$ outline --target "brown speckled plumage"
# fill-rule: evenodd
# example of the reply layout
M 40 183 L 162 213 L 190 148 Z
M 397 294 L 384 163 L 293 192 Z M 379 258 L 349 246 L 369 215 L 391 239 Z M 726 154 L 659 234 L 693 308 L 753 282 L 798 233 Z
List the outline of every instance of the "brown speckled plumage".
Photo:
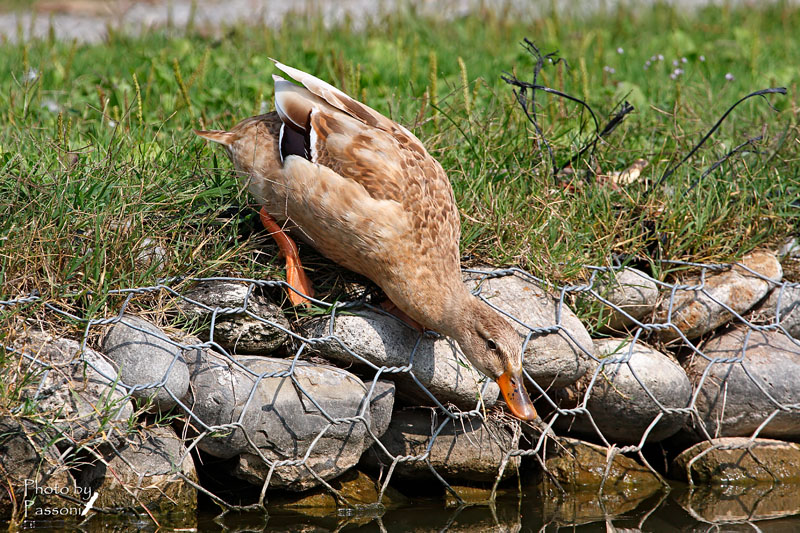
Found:
M 244 120 L 229 132 L 197 132 L 204 137 L 223 144 L 238 171 L 249 180 L 248 189 L 275 219 L 334 261 L 375 281 L 400 310 L 423 326 L 455 338 L 473 364 L 495 380 L 503 373 L 518 376 L 521 371 L 520 337 L 500 315 L 468 293 L 461 280 L 459 256 L 460 220 L 452 190 L 444 170 L 410 131 L 313 76 L 276 62 L 276 66 L 304 86 L 299 86 L 275 76 L 277 111 Z M 290 155 L 281 151 L 281 139 L 291 145 Z

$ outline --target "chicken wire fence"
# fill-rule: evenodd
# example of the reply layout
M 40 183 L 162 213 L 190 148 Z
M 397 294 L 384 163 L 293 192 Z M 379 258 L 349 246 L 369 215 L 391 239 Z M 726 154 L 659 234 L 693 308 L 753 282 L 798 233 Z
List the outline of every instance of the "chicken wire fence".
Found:
M 318 442 L 334 427 L 360 425 L 390 465 L 382 475 L 378 497 L 380 503 L 397 467 L 400 463 L 423 462 L 457 501 L 464 503 L 429 459 L 435 442 L 447 427 L 487 417 L 486 410 L 478 399 L 473 410 L 461 411 L 439 400 L 415 375 L 415 354 L 425 333 L 420 333 L 405 366 L 378 366 L 355 351 L 335 334 L 335 322 L 340 314 L 366 308 L 381 311 L 362 300 L 333 303 L 311 299 L 315 305 L 327 310 L 331 325 L 326 336 L 309 337 L 253 312 L 250 303 L 254 293 L 265 288 L 293 290 L 285 281 L 222 277 L 204 278 L 169 278 L 152 286 L 111 290 L 109 294 L 125 298 L 115 315 L 89 318 L 77 315 L 58 303 L 41 301 L 38 295 L 0 301 L 0 313 L 6 314 L 27 304 L 41 304 L 49 319 L 83 325 L 79 355 L 72 364 L 89 366 L 114 386 L 125 390 L 127 402 L 136 391 L 164 388 L 175 403 L 181 415 L 196 428 L 196 434 L 187 441 L 186 455 L 203 439 L 237 430 L 243 430 L 251 449 L 268 467 L 257 506 L 263 508 L 274 472 L 287 468 L 306 468 L 311 476 L 347 506 L 348 500 L 307 464 Z M 608 465 L 618 453 L 635 454 L 659 479 L 664 480 L 642 454 L 653 429 L 664 416 L 679 413 L 701 420 L 696 403 L 713 365 L 740 366 L 752 383 L 775 408 L 741 447 L 749 447 L 766 425 L 780 412 L 800 412 L 800 403 L 786 403 L 772 396 L 762 382 L 748 370 L 747 347 L 750 334 L 759 331 L 780 331 L 798 347 L 800 342 L 792 337 L 782 323 L 782 294 L 800 284 L 770 279 L 740 263 L 710 264 L 664 261 L 662 267 L 699 270 L 699 283 L 686 284 L 655 281 L 668 309 L 666 319 L 657 323 L 636 318 L 606 297 L 605 277 L 619 271 L 622 267 L 585 266 L 589 279 L 583 284 L 552 285 L 519 268 L 488 270 L 465 269 L 465 273 L 483 279 L 518 276 L 558 293 L 554 322 L 550 324 L 528 324 L 498 307 L 482 295 L 480 283 L 473 292 L 476 296 L 527 330 L 523 351 L 533 337 L 557 333 L 565 334 L 585 355 L 598 363 L 576 408 L 564 409 L 525 371 L 529 391 L 551 411 L 535 424 L 534 436 L 515 449 L 507 449 L 497 471 L 492 490 L 493 499 L 505 471 L 515 457 L 532 456 L 544 468 L 543 456 L 548 439 L 557 439 L 553 426 L 560 418 L 585 417 L 602 443 L 609 448 Z M 179 358 L 175 356 L 161 380 L 149 383 L 125 383 L 84 356 L 99 329 L 119 323 L 146 334 L 153 334 L 126 320 L 126 313 L 138 299 L 153 295 L 192 305 L 209 312 L 208 340 L 204 342 L 179 342 L 164 336 L 163 340 L 181 350 L 214 350 L 254 380 L 238 418 L 227 424 L 211 424 L 196 414 L 184 398 L 179 398 L 165 385 Z M 259 384 L 269 379 L 289 379 L 299 394 L 313 404 L 326 421 L 301 457 L 281 460 L 267 458 L 248 434 L 243 423 Z M 367 416 L 379 378 L 405 373 L 431 401 L 440 416 L 433 425 L 424 453 L 413 455 L 392 454 L 374 433 Z M 679 339 L 682 349 L 706 360 L 709 364 L 693 388 L 690 401 L 683 407 L 666 407 L 650 390 L 631 365 L 635 347 L 653 332 L 671 328 Z M 604 435 L 586 405 L 605 368 L 626 366 L 642 390 L 658 407 L 658 412 L 636 445 L 618 446 Z M 313 391 L 307 390 L 296 376 L 297 364 L 322 342 L 336 342 L 355 360 L 359 361 L 367 393 L 356 416 L 344 416 L 325 409 Z M 216 320 L 231 315 L 243 315 L 283 332 L 294 341 L 288 369 L 258 373 L 240 363 L 235 355 L 215 341 Z M 733 321 L 746 326 L 746 339 L 741 351 L 734 357 L 710 357 L 674 323 L 673 307 L 677 295 L 685 292 L 701 294 L 729 313 Z M 618 353 L 599 358 L 592 346 L 582 346 L 563 324 L 563 310 L 578 298 L 586 299 L 628 318 L 630 345 Z M 779 291 L 778 304 L 769 320 L 758 323 L 732 308 L 709 291 L 706 285 L 706 275 L 731 269 L 735 265 Z M 245 284 L 248 290 L 239 307 L 218 307 L 194 300 L 185 294 L 192 283 L 221 281 Z M 8 354 L 13 354 L 43 376 L 51 369 L 36 354 L 3 342 L 8 365 Z M 181 476 L 226 509 L 253 508 L 229 503 L 194 481 Z M 174 474 L 180 475 L 181 457 L 174 461 Z M 74 441 L 62 457 L 83 444 Z M 706 440 L 713 437 L 699 424 Z

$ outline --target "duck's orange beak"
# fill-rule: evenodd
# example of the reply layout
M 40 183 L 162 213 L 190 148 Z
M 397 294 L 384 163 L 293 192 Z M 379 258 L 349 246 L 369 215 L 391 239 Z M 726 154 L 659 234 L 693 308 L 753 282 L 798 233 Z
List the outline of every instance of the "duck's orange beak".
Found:
M 513 374 L 508 370 L 495 380 L 499 386 L 505 400 L 513 415 L 522 420 L 530 421 L 537 418 L 537 414 L 525 387 L 521 374 Z

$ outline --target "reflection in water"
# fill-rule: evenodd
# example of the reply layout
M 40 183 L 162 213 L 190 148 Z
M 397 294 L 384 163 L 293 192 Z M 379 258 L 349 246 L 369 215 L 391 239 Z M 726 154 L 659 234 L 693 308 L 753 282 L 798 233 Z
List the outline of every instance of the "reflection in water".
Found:
M 685 487 L 645 494 L 633 490 L 575 493 L 564 494 L 543 485 L 528 488 L 520 497 L 515 494 L 504 493 L 494 505 L 474 505 L 447 509 L 444 500 L 416 500 L 391 510 L 371 505 L 357 511 L 349 510 L 289 509 L 276 503 L 270 507 L 269 517 L 258 513 L 215 515 L 214 507 L 207 507 L 200 517 L 182 521 L 159 516 L 163 532 L 172 529 L 230 532 L 260 531 L 273 532 L 336 532 L 417 533 L 440 532 L 459 533 L 510 532 L 594 532 L 598 533 L 669 532 L 748 531 L 779 532 L 800 531 L 800 485 L 779 484 L 743 488 Z M 93 533 L 160 531 L 147 517 L 97 515 L 82 524 L 57 522 L 26 523 L 23 527 L 37 531 L 82 531 Z
M 676 500 L 697 521 L 712 524 L 726 524 L 767 520 L 800 514 L 800 486 L 793 484 L 781 484 L 775 483 L 747 487 L 733 486 L 703 486 L 685 490 L 675 495 Z

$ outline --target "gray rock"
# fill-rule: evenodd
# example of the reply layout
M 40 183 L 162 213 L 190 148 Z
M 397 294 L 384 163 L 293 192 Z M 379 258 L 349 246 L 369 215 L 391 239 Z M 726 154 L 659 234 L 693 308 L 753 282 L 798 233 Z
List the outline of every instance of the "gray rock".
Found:
M 800 245 L 796 236 L 789 236 L 784 242 L 775 254 L 782 259 L 787 257 L 791 258 L 800 256 Z
M 185 480 L 198 481 L 194 463 L 183 442 L 170 427 L 149 427 L 130 434 L 125 445 L 112 451 L 101 461 L 81 469 L 81 475 L 78 480 L 82 485 L 90 487 L 98 496 L 93 505 L 97 507 L 121 509 L 135 508 L 141 510 L 144 506 L 151 511 L 167 513 L 195 514 L 197 502 L 197 491 Z
M 326 357 L 345 364 L 365 365 L 363 361 L 353 355 L 351 351 L 375 366 L 400 367 L 409 365 L 413 352 L 413 374 L 443 404 L 451 403 L 464 410 L 470 410 L 476 407 L 484 379 L 473 367 L 457 347 L 456 343 L 444 338 L 419 337 L 419 333 L 391 316 L 368 310 L 361 310 L 356 314 L 338 314 L 335 318 L 333 333 L 336 338 L 329 337 L 331 318 L 326 315 L 307 324 L 308 336 L 325 338 L 322 342 L 315 343 L 313 348 Z M 414 381 L 408 372 L 381 374 L 385 378 L 395 380 L 398 395 L 413 403 L 420 405 L 434 405 L 431 399 Z M 484 406 L 494 405 L 500 390 L 494 382 L 489 382 L 482 396 Z
M 152 400 L 158 409 L 167 410 L 175 406 L 176 402 L 170 394 L 179 399 L 185 395 L 189 386 L 189 372 L 180 347 L 176 346 L 159 328 L 143 319 L 125 314 L 122 319 L 110 328 L 103 341 L 103 351 L 117 365 L 122 382 L 128 386 L 148 386 L 133 391 L 132 397 L 147 401 Z
M 663 301 L 657 309 L 655 322 L 660 323 L 667 323 L 668 319 L 690 340 L 697 338 L 729 321 L 734 316 L 717 302 L 722 302 L 740 315 L 754 306 L 782 277 L 781 265 L 772 253 L 756 252 L 743 258 L 741 263 L 761 276 L 755 275 L 738 265 L 728 270 L 717 273 L 707 273 L 704 285 L 705 294 L 699 291 L 689 290 L 678 290 L 675 294 L 670 316 L 669 310 L 670 302 L 669 298 Z M 659 335 L 664 342 L 677 339 L 681 336 L 672 328 L 660 330 Z M 700 277 L 681 281 L 683 285 L 699 286 L 701 281 Z
M 779 313 L 780 323 L 792 337 L 800 339 L 800 284 L 785 283 L 772 289 L 764 302 L 758 306 L 758 318 L 763 321 L 768 321 L 773 324 L 778 313 Z
M 524 368 L 541 387 L 563 387 L 575 382 L 587 372 L 591 358 L 587 353 L 593 353 L 592 341 L 586 329 L 574 313 L 564 304 L 561 308 L 561 329 L 553 332 L 532 335 L 526 349 Z M 511 320 L 512 325 L 523 335 L 527 335 L 532 329 L 558 325 L 558 300 L 549 295 L 532 281 L 519 274 L 486 279 L 473 279 L 466 282 L 471 290 L 479 289 L 479 294 L 490 303 L 521 321 L 528 327 Z
M 391 385 L 377 384 L 369 406 L 364 406 L 369 389 L 357 377 L 342 369 L 299 361 L 294 363 L 293 378 L 288 375 L 293 365 L 292 361 L 257 357 L 239 357 L 233 360 L 211 352 L 193 350 L 190 356 L 193 401 L 189 400 L 193 413 L 208 426 L 228 426 L 198 442 L 199 448 L 215 456 L 225 458 L 240 456 L 235 475 L 256 484 L 263 484 L 270 467 L 260 456 L 270 462 L 302 459 L 308 453 L 304 465 L 286 465 L 276 467 L 269 487 L 282 487 L 292 490 L 303 490 L 316 486 L 319 482 L 309 469 L 324 479 L 331 479 L 355 465 L 366 448 L 372 444 L 367 427 L 377 435 L 388 425 L 393 400 Z M 357 417 L 363 412 L 366 425 L 360 420 L 331 424 L 317 406 L 334 419 Z M 256 449 L 250 446 L 246 432 Z
M 687 375 L 679 364 L 669 357 L 649 347 L 637 342 L 630 354 L 630 339 L 595 339 L 595 352 L 605 362 L 591 389 L 586 406 L 599 430 L 609 442 L 621 444 L 638 444 L 646 430 L 662 411 L 660 405 L 666 408 L 686 408 L 691 400 L 692 387 Z M 573 386 L 566 389 L 557 390 L 551 395 L 561 408 L 575 408 L 582 404 L 595 372 L 599 364 L 593 361 L 594 368 Z M 647 443 L 657 442 L 677 433 L 689 417 L 689 413 L 673 412 L 663 415 L 647 436 Z M 556 429 L 591 438 L 597 438 L 597 434 L 586 414 L 573 417 L 562 416 L 556 422 Z
M 630 486 L 660 486 L 660 482 L 654 473 L 634 460 L 618 453 L 611 459 L 608 448 L 594 444 L 571 438 L 560 437 L 551 446 L 544 466 L 562 486 L 583 488 L 604 486 L 609 489 L 620 489 Z
M 124 388 L 117 384 L 119 379 L 116 370 L 100 353 L 88 348 L 81 352 L 81 345 L 74 340 L 55 337 L 43 331 L 32 331 L 16 341 L 15 347 L 34 356 L 41 366 L 32 363 L 30 367 L 33 372 L 41 371 L 23 390 L 23 398 L 31 400 L 38 417 L 50 424 L 70 440 L 87 445 L 97 442 L 102 443 L 108 441 L 113 444 L 127 431 L 133 408 Z
M 256 293 L 248 295 L 249 286 L 243 283 L 228 281 L 205 281 L 183 294 L 188 300 L 180 300 L 179 306 L 183 313 L 190 317 L 209 321 L 215 308 L 219 308 L 212 339 L 229 352 L 268 355 L 284 344 L 288 339 L 289 324 L 280 307 Z M 205 331 L 204 340 L 210 339 L 210 332 Z M 202 304 L 197 306 L 192 301 Z M 241 311 L 246 307 L 247 312 Z
M 436 436 L 431 445 L 432 435 L 445 420 L 437 417 L 434 410 L 417 408 L 396 411 L 388 429 L 380 441 L 392 456 L 423 456 L 430 445 L 430 452 L 427 459 L 398 462 L 392 475 L 402 480 L 434 480 L 429 464 L 445 479 L 460 483 L 467 481 L 490 482 L 495 480 L 506 453 L 519 447 L 519 426 L 516 420 L 491 418 L 486 421 L 473 417 L 459 421 L 450 421 Z M 387 456 L 379 446 L 375 445 L 364 456 L 364 464 L 371 469 L 379 467 L 386 469 L 392 464 L 393 459 Z M 514 474 L 519 463 L 519 457 L 511 459 L 503 474 L 504 478 Z
M 24 419 L 19 419 L 8 416 L 0 416 L 0 477 L 3 481 L 4 490 L 0 490 L 0 519 L 11 517 L 15 509 L 15 500 L 18 513 L 23 513 L 26 506 L 30 506 L 27 511 L 29 518 L 35 519 L 39 509 L 56 508 L 68 510 L 79 506 L 62 497 L 66 496 L 80 499 L 80 492 L 66 465 L 60 458 L 59 452 L 53 442 L 51 432 L 44 427 Z
M 611 307 L 603 310 L 609 315 L 606 329 L 616 331 L 624 330 L 634 324 L 634 319 L 641 321 L 653 313 L 658 299 L 658 286 L 655 280 L 643 272 L 630 267 L 605 273 L 604 278 L 599 280 L 595 290 L 612 304 L 620 308 L 623 312 Z
M 683 363 L 695 390 L 701 387 L 695 404 L 702 423 L 711 438 L 749 436 L 774 412 L 774 417 L 759 433 L 759 437 L 800 439 L 800 412 L 796 409 L 780 410 L 770 398 L 783 405 L 796 405 L 800 396 L 800 345 L 779 331 L 752 331 L 748 332 L 742 325 L 711 339 L 703 345 L 702 350 L 706 357 L 728 359 L 733 362 L 716 362 L 709 369 L 709 359 L 694 354 Z M 687 427 L 680 433 L 696 442 L 706 438 L 700 426 Z M 702 383 L 699 382 L 706 371 L 707 375 Z M 742 362 L 736 362 L 744 353 Z
M 677 479 L 683 479 L 689 483 L 725 485 L 751 485 L 759 483 L 800 483 L 800 471 L 797 467 L 800 462 L 800 444 L 757 438 L 751 442 L 749 438 L 739 437 L 730 437 L 701 442 L 689 448 L 675 458 L 672 467 L 672 474 Z

